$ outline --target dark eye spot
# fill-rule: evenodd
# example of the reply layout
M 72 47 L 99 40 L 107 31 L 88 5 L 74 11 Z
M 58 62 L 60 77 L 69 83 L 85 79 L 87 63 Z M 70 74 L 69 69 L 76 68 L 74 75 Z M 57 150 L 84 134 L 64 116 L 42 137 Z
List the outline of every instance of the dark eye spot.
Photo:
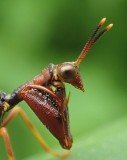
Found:
M 66 64 L 60 68 L 59 73 L 61 77 L 65 80 L 71 80 L 75 77 L 76 73 L 75 68 L 73 65 L 69 64 Z

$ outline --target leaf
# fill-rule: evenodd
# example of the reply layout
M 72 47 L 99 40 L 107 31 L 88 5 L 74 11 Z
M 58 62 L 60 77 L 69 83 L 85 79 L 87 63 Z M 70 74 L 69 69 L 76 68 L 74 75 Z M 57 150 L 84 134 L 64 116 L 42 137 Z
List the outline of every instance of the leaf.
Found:
M 100 128 L 99 128 L 87 136 L 85 135 L 80 139 L 79 139 L 76 141 L 74 141 L 74 144 L 70 152 L 72 152 L 71 153 L 70 157 L 66 158 L 66 160 L 126 160 L 127 158 L 127 118 L 124 118 L 117 121 L 116 121 L 111 124 L 106 125 Z M 57 158 L 52 156 L 48 154 L 44 155 L 40 154 L 28 158 L 23 160 L 42 160 L 40 159 L 49 160 L 60 160 L 60 158 Z

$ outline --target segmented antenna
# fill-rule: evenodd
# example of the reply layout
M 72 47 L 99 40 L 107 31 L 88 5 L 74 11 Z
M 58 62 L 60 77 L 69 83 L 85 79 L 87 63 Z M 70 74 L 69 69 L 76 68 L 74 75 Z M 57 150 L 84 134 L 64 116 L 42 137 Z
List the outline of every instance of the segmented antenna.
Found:
M 75 62 L 75 65 L 78 66 L 87 54 L 89 50 L 90 50 L 96 41 L 101 37 L 102 37 L 102 36 L 104 33 L 112 28 L 113 24 L 109 24 L 105 29 L 101 31 L 97 34 L 98 31 L 105 22 L 106 20 L 106 18 L 103 18 L 99 23 L 95 30 L 85 45 L 80 55 Z

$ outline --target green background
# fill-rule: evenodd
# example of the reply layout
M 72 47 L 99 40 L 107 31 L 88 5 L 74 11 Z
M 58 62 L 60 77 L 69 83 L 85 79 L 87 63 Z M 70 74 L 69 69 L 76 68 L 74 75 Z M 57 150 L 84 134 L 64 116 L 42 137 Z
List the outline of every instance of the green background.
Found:
M 61 1 L 55 0 L 51 1 L 37 0 L 0 0 L 0 89 L 8 93 L 12 92 L 17 87 L 34 77 L 50 63 L 58 64 L 67 61 L 75 61 L 92 32 L 95 27 L 102 17 L 107 17 L 107 25 L 110 23 L 114 23 L 114 27 L 94 46 L 88 55 L 80 66 L 81 75 L 85 86 L 85 94 L 69 85 L 66 85 L 67 93 L 71 92 L 71 97 L 69 103 L 71 131 L 73 135 L 74 141 L 71 151 L 71 155 L 68 159 L 75 160 L 79 159 L 80 160 L 127 160 L 127 96 L 127 52 L 126 39 L 127 35 L 126 30 L 127 26 L 126 11 L 127 2 L 124 0 L 83 0 L 69 0 Z M 7 127 L 10 135 L 15 156 L 17 160 L 26 160 L 57 159 L 45 153 L 19 116 L 17 116 Z M 19 104 L 28 115 L 32 122 L 36 126 L 47 142 L 54 150 L 64 152 L 57 141 L 45 128 L 26 104 L 23 102 Z M 5 149 L 4 143 L 2 138 L 0 138 L 0 159 L 4 160 L 8 159 Z

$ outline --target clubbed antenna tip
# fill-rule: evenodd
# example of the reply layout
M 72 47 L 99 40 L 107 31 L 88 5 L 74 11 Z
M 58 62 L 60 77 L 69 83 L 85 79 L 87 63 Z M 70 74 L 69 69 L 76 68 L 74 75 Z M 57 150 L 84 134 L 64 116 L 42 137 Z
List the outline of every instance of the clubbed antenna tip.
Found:
M 102 26 L 105 22 L 106 20 L 106 18 L 102 18 L 99 24 Z
M 109 24 L 106 28 L 107 31 L 111 29 L 113 26 L 113 24 Z

